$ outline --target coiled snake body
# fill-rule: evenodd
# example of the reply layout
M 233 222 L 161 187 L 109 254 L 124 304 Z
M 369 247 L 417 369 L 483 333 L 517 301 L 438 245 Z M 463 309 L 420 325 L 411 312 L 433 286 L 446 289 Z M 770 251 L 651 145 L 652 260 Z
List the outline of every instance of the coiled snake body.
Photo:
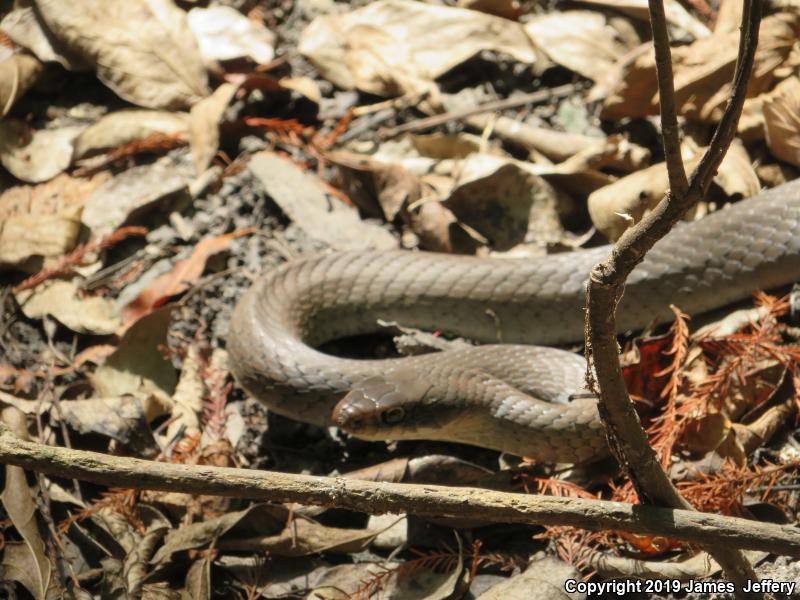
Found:
M 299 420 L 322 425 L 336 424 L 358 436 L 370 439 L 437 439 L 468 443 L 553 462 L 587 462 L 606 455 L 607 448 L 594 397 L 570 398 L 583 387 L 585 363 L 581 356 L 557 349 L 519 344 L 556 344 L 581 341 L 583 329 L 584 283 L 592 266 L 609 254 L 608 246 L 523 260 L 492 259 L 410 252 L 346 252 L 293 261 L 267 273 L 245 294 L 233 314 L 228 344 L 232 370 L 243 387 L 277 412 Z M 680 225 L 656 245 L 629 278 L 618 313 L 620 330 L 632 330 L 671 319 L 670 303 L 693 315 L 745 298 L 754 291 L 786 285 L 800 278 L 800 179 L 738 203 L 694 223 Z M 467 337 L 489 345 L 410 357 L 369 361 L 340 358 L 321 353 L 313 347 L 334 338 L 378 331 L 378 319 Z

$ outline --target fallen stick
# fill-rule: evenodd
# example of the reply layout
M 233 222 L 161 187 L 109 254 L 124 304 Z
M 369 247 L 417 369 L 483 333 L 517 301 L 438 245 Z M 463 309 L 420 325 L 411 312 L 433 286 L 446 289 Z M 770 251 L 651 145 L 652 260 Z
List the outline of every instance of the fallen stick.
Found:
M 59 477 L 79 479 L 109 486 L 245 498 L 275 502 L 292 502 L 341 508 L 372 514 L 404 512 L 426 517 L 455 517 L 495 522 L 547 525 L 568 525 L 593 530 L 620 530 L 636 534 L 664 536 L 694 543 L 717 543 L 738 548 L 767 551 L 774 554 L 800 557 L 800 530 L 792 527 L 693 511 L 606 501 L 498 492 L 484 489 L 366 481 L 337 477 L 322 477 L 253 470 L 156 462 L 46 445 L 21 440 L 6 426 L 0 423 L 0 462 Z

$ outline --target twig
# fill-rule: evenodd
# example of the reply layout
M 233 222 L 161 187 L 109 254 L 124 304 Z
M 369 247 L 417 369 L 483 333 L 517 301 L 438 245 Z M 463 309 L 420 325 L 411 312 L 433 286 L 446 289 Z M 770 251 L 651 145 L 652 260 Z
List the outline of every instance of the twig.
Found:
M 663 1 L 659 0 L 649 0 L 649 7 L 651 27 L 653 35 L 655 59 L 659 93 L 660 113 L 663 145 L 668 174 L 670 193 L 674 195 L 683 196 L 687 191 L 688 183 L 681 155 L 680 142 L 674 91 L 674 82 L 670 47 Z
M 452 121 L 487 112 L 499 111 L 541 102 L 554 98 L 569 96 L 577 90 L 576 84 L 566 84 L 561 86 L 534 92 L 506 99 L 488 102 L 480 105 L 420 119 L 392 128 L 381 130 L 378 137 L 383 140 L 398 136 L 403 133 L 420 131 Z
M 376 482 L 337 477 L 322 477 L 253 470 L 157 462 L 52 446 L 21 440 L 5 425 L 0 422 L 0 464 L 10 464 L 33 471 L 68 478 L 74 478 L 109 486 L 245 498 L 275 502 L 291 502 L 336 507 L 373 514 L 405 512 L 427 517 L 454 517 L 492 522 L 569 525 L 593 530 L 606 529 L 620 530 L 641 535 L 659 535 L 683 540 L 691 543 L 712 542 L 777 554 L 800 557 L 800 530 L 793 527 L 693 511 L 598 500 L 509 493 L 475 488 Z
M 654 244 L 668 232 L 682 215 L 704 195 L 711 180 L 734 136 L 745 97 L 748 78 L 753 66 L 761 14 L 761 0 L 745 0 L 742 20 L 743 24 L 733 82 L 733 94 L 709 146 L 694 172 L 684 193 L 673 189 L 653 211 L 623 235 L 613 249 L 610 257 L 592 269 L 587 287 L 586 351 L 590 367 L 586 374 L 592 384 L 593 371 L 597 378 L 600 413 L 606 426 L 610 446 L 629 476 L 641 500 L 653 504 L 687 509 L 691 507 L 670 482 L 648 442 L 629 397 L 622 377 L 617 348 L 615 311 L 622 294 L 627 277 Z M 741 553 L 707 541 L 703 546 L 720 564 L 740 591 L 746 579 L 756 579 L 752 567 Z M 660 89 L 662 108 L 674 105 L 672 83 Z M 651 11 L 654 22 L 663 20 L 663 9 Z M 665 148 L 677 143 L 676 136 L 665 139 Z M 653 25 L 654 33 L 666 27 L 662 21 Z M 746 595 L 739 591 L 739 597 L 762 597 L 757 594 Z M 657 48 L 663 44 L 663 40 L 656 40 Z M 660 85 L 664 71 L 658 75 Z

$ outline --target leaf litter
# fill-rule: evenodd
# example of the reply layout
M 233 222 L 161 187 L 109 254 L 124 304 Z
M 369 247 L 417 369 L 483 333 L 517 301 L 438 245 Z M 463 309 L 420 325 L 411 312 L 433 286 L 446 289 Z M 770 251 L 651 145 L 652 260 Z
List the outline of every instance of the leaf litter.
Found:
M 0 12 L 0 299 L 0 399 L 3 420 L 20 434 L 48 443 L 184 464 L 238 466 L 379 480 L 461 485 L 633 502 L 636 495 L 611 464 L 586 468 L 537 464 L 475 448 L 430 442 L 368 443 L 270 414 L 231 381 L 224 350 L 230 309 L 257 274 L 293 258 L 332 249 L 425 249 L 481 255 L 526 256 L 561 252 L 614 239 L 658 202 L 667 187 L 655 115 L 658 101 L 645 1 L 591 0 L 572 8 L 523 2 L 293 2 L 289 0 L 250 3 L 246 11 L 214 2 L 188 10 L 168 0 L 137 0 L 107 11 L 90 2 L 42 2 Z M 2 492 L 2 563 L 8 587 L 36 598 L 137 596 L 370 598 L 553 597 L 566 577 L 631 577 L 706 578 L 720 573 L 709 557 L 673 540 L 629 534 L 421 519 L 411 514 L 375 517 L 295 504 L 285 506 L 179 493 L 104 488 L 7 467 Z M 707 317 L 677 313 L 672 328 L 627 343 L 625 376 L 658 457 L 681 491 L 698 509 L 783 523 L 797 522 L 797 333 L 792 297 L 757 295 L 754 307 Z M 760 51 L 739 135 L 704 202 L 689 220 L 797 176 L 800 129 L 796 100 L 798 53 L 796 12 L 778 5 L 762 24 Z M 699 1 L 666 3 L 687 168 L 706 144 L 729 91 L 738 23 L 736 3 L 722 2 L 717 11 Z M 390 323 L 384 338 L 357 342 L 375 354 L 431 351 L 448 341 Z M 765 577 L 800 579 L 796 562 L 749 554 Z

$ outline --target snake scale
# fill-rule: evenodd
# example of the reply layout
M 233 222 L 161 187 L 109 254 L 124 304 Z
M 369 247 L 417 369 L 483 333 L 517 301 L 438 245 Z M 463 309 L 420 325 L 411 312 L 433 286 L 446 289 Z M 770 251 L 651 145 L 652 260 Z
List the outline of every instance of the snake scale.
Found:
M 276 412 L 298 420 L 321 425 L 335 424 L 365 439 L 434 439 L 467 443 L 552 462 L 590 462 L 608 453 L 595 399 L 581 395 L 586 361 L 579 355 L 554 348 L 524 344 L 554 345 L 582 340 L 584 285 L 591 267 L 609 254 L 609 246 L 522 260 L 494 259 L 415 252 L 343 252 L 292 261 L 266 273 L 246 292 L 233 313 L 228 344 L 232 370 L 242 386 Z M 774 288 L 800 280 L 800 179 L 762 193 L 692 223 L 679 225 L 655 246 L 629 278 L 618 312 L 620 332 L 671 319 L 670 302 L 693 315 L 748 297 L 754 290 Z M 469 338 L 487 345 L 409 357 L 377 360 L 355 360 L 323 354 L 313 348 L 334 338 L 379 331 L 378 319 Z

